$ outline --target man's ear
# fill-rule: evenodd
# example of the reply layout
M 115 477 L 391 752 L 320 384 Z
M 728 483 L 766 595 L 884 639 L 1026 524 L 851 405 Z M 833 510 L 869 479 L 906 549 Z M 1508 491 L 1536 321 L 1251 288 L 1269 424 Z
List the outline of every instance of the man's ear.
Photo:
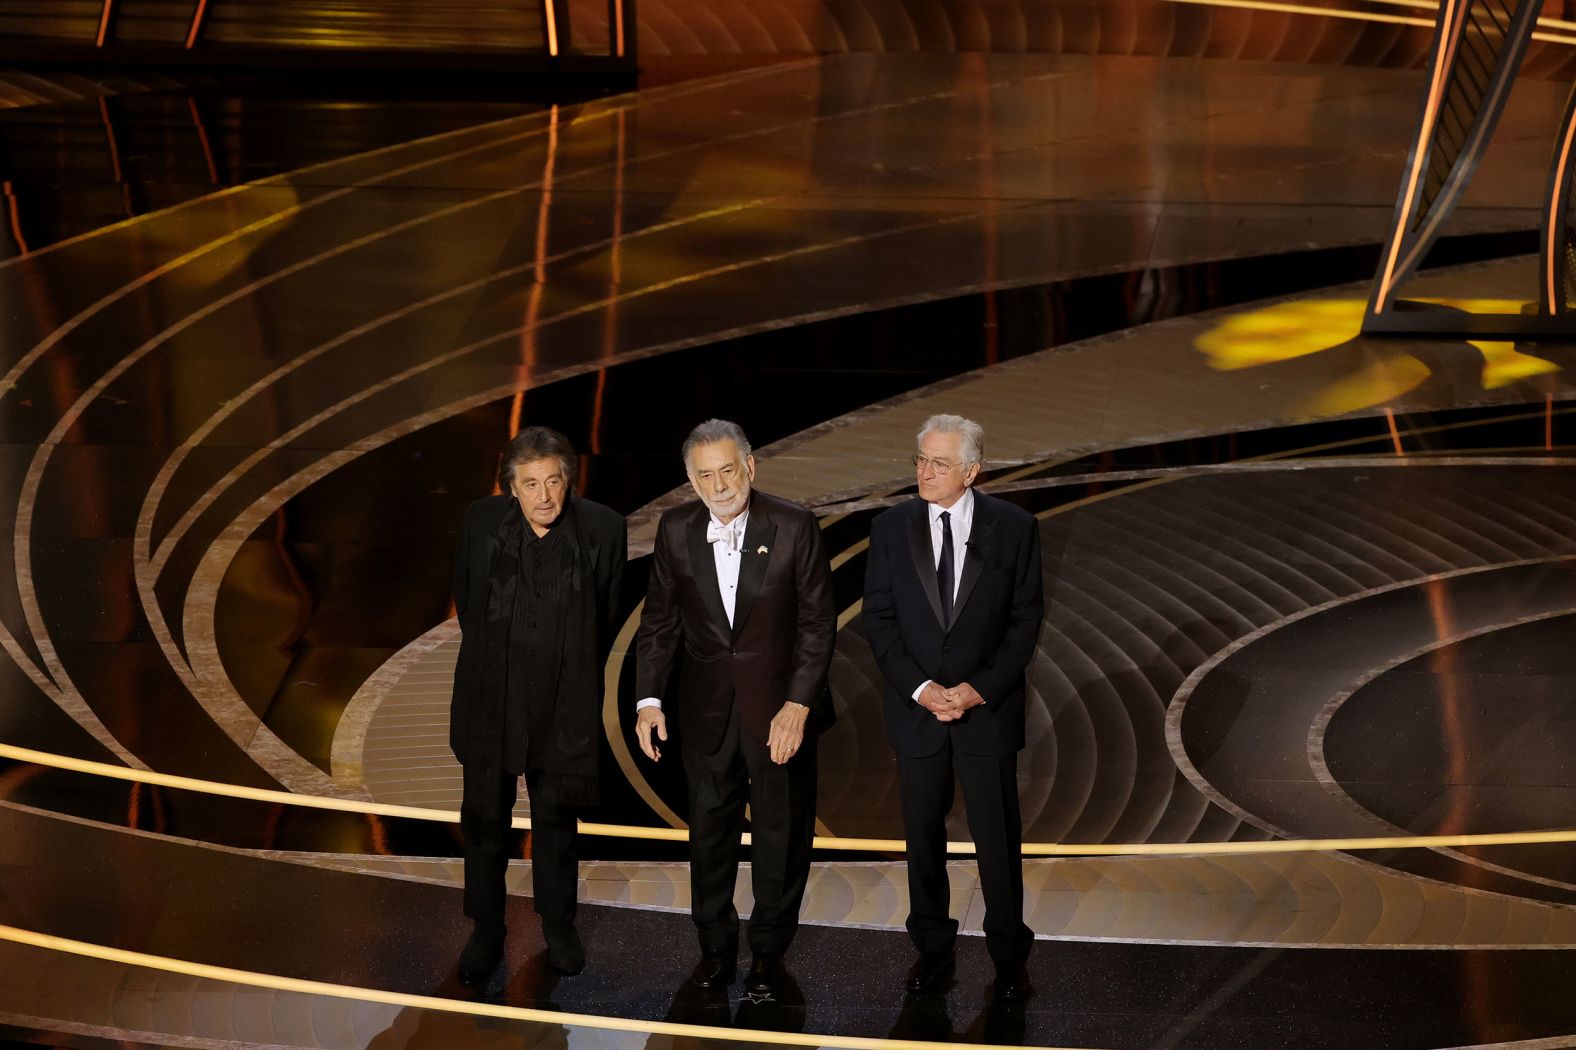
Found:
M 745 456 L 746 477 L 753 483 L 756 471 L 756 466 L 753 454 Z

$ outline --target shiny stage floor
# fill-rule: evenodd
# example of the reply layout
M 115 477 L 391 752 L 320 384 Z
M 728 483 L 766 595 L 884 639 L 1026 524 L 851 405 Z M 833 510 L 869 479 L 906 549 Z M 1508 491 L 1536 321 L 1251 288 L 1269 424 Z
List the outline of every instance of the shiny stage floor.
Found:
M 981 1044 L 1100 1048 L 1576 1046 L 1576 834 L 1576 811 L 1570 631 L 1576 628 L 1576 355 L 1570 348 L 1365 341 L 1354 335 L 1416 111 L 1416 73 L 1282 64 L 1020 55 L 851 55 L 771 66 L 596 100 L 492 107 L 298 106 L 303 138 L 279 120 L 225 124 L 239 167 L 181 167 L 145 135 L 73 210 L 39 176 L 14 196 L 0 278 L 0 530 L 15 569 L 0 580 L 0 1035 L 24 1045 L 357 1047 Z M 691 990 L 681 784 L 630 752 L 628 653 L 655 515 L 677 496 L 679 438 L 708 414 L 738 417 L 760 445 L 760 486 L 817 508 L 833 553 L 841 626 L 832 683 L 841 718 L 823 742 L 817 862 L 788 992 L 767 1003 Z M 880 737 L 876 673 L 856 616 L 869 517 L 906 493 L 905 460 L 917 421 L 942 409 L 979 417 L 989 431 L 990 486 L 1040 516 L 1048 598 L 1021 772 L 1036 996 L 1016 1010 L 989 1006 L 982 943 L 970 936 L 950 996 L 905 1001 L 899 981 L 909 962 L 893 763 Z M 443 740 L 455 636 L 445 577 L 460 511 L 490 488 L 498 448 L 523 421 L 560 426 L 584 449 L 585 491 L 631 517 L 631 594 L 607 680 L 606 802 L 588 830 L 585 975 L 552 977 L 525 897 L 531 843 L 522 806 L 508 965 L 480 995 L 458 986 L 457 774 Z M 1437 298 L 1513 302 L 1533 297 L 1528 236 L 1564 86 L 1530 78 L 1519 87 L 1454 233 L 1420 283 Z M 955 910 L 978 932 L 972 868 L 959 851 Z M 152 96 L 146 112 L 181 114 L 184 98 Z

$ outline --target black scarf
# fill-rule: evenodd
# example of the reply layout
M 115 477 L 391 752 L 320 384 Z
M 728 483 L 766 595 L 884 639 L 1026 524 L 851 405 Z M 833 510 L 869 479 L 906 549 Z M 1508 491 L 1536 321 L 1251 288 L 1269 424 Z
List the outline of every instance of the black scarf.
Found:
M 586 540 L 580 529 L 572 497 L 568 497 L 556 530 L 561 530 L 570 569 L 563 583 L 562 653 L 549 710 L 528 710 L 531 766 L 533 792 L 556 804 L 568 806 L 595 806 L 598 801 L 600 702 L 597 670 L 598 650 L 596 584 Z M 515 625 L 524 622 L 518 606 L 534 598 L 521 593 L 520 571 L 529 525 L 516 507 L 496 530 L 497 552 L 490 576 L 481 667 L 482 722 L 497 745 L 483 748 L 483 761 L 502 775 L 506 705 L 527 703 L 526 696 L 508 696 L 508 664 Z

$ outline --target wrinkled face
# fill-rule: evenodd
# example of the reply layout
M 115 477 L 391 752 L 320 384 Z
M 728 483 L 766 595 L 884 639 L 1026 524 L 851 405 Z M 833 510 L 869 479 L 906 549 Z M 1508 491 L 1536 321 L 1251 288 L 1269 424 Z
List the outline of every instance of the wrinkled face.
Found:
M 741 456 L 736 442 L 730 439 L 693 447 L 687 465 L 689 479 L 696 494 L 719 520 L 726 523 L 744 511 L 749 501 L 755 469 L 754 456 Z
M 980 464 L 964 466 L 962 453 L 963 437 L 961 433 L 931 431 L 920 440 L 916 466 L 916 477 L 920 498 L 950 508 L 979 474 Z
M 556 455 L 516 464 L 510 488 L 528 522 L 539 530 L 544 530 L 555 522 L 563 510 L 567 486 L 562 463 Z

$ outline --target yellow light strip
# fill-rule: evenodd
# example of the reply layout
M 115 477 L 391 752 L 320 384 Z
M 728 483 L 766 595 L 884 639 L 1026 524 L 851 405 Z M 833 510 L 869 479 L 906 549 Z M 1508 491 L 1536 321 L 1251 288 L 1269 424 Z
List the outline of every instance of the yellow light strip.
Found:
M 643 1020 L 517 1007 L 491 1002 L 469 1001 L 287 977 L 172 958 L 49 935 L 0 924 L 0 939 L 41 949 L 164 972 L 296 994 L 311 995 L 457 1014 L 611 1031 L 780 1046 L 816 1047 L 833 1046 L 865 1050 L 956 1050 L 956 1044 L 827 1034 L 780 1032 Z M 997 1044 L 968 1044 L 986 1050 L 1009 1050 Z M 1082 1048 L 1045 1048 L 1045 1050 L 1082 1050 Z
M 1170 0 L 1170 2 L 1201 6 L 1233 8 L 1309 15 L 1392 24 L 1400 24 L 1427 27 L 1434 25 L 1433 19 L 1412 16 L 1392 15 L 1312 6 L 1275 0 Z
M 1023 843 L 1024 856 L 1191 856 L 1375 850 L 1576 843 L 1576 830 L 1422 836 L 1401 836 L 1228 842 L 1096 843 Z M 452 823 L 459 823 L 459 812 L 310 795 L 215 782 L 118 766 L 0 744 L 0 758 L 85 774 L 224 797 L 325 810 Z M 600 837 L 661 841 L 688 841 L 686 829 L 580 822 L 580 833 Z M 903 839 L 887 839 L 815 836 L 814 845 L 818 849 L 902 854 L 907 848 Z M 973 842 L 949 841 L 948 853 L 974 854 Z M 530 829 L 530 818 L 514 818 L 514 828 Z M 744 844 L 751 842 L 750 833 L 744 833 Z
M 190 50 L 195 47 L 202 29 L 209 0 L 198 0 L 187 34 L 184 45 L 185 49 Z
M 102 49 L 106 44 L 115 0 L 104 0 L 94 46 Z
M 1432 72 L 1425 110 L 1419 129 L 1417 142 L 1412 151 L 1406 191 L 1402 197 L 1401 212 L 1394 226 L 1385 265 L 1373 306 L 1375 313 L 1386 309 L 1395 286 L 1395 275 L 1401 246 L 1409 226 L 1412 209 L 1416 202 L 1416 188 L 1427 159 L 1428 143 L 1432 136 L 1434 122 L 1443 99 L 1450 54 L 1437 55 Z M 1445 24 L 1441 29 L 1440 46 L 1454 48 L 1454 42 L 1448 39 L 1449 30 L 1453 23 L 1452 4 L 1446 0 Z
M 1437 4 L 1429 0 L 1366 0 L 1371 4 L 1403 7 L 1412 9 L 1432 11 L 1437 11 Z M 1557 29 L 1570 30 L 1576 30 L 1576 22 L 1549 17 L 1541 17 L 1536 20 L 1538 25 Z
M 1359 11 L 1269 0 L 1168 0 L 1173 3 L 1297 14 L 1389 24 L 1398 24 L 1432 28 L 1436 21 L 1430 18 Z M 1531 38 L 1543 42 L 1576 46 L 1576 37 L 1534 32 Z M 1539 19 L 1538 24 L 1566 30 L 1576 29 L 1576 22 L 1568 22 L 1552 19 Z M 1414 9 L 1433 8 L 1432 4 L 1395 0 L 1374 0 Z
M 555 58 L 559 55 L 560 46 L 555 9 L 555 0 L 543 0 L 543 6 L 545 18 L 546 39 L 549 56 Z
M 1554 182 L 1549 194 L 1548 211 L 1545 222 L 1543 253 L 1546 268 L 1544 276 L 1548 310 L 1552 313 L 1563 313 L 1566 303 L 1556 281 L 1560 249 L 1560 240 L 1564 232 L 1564 224 L 1559 223 L 1561 204 L 1566 194 L 1565 184 L 1576 127 L 1576 110 L 1572 110 L 1572 121 L 1564 130 L 1554 168 Z

